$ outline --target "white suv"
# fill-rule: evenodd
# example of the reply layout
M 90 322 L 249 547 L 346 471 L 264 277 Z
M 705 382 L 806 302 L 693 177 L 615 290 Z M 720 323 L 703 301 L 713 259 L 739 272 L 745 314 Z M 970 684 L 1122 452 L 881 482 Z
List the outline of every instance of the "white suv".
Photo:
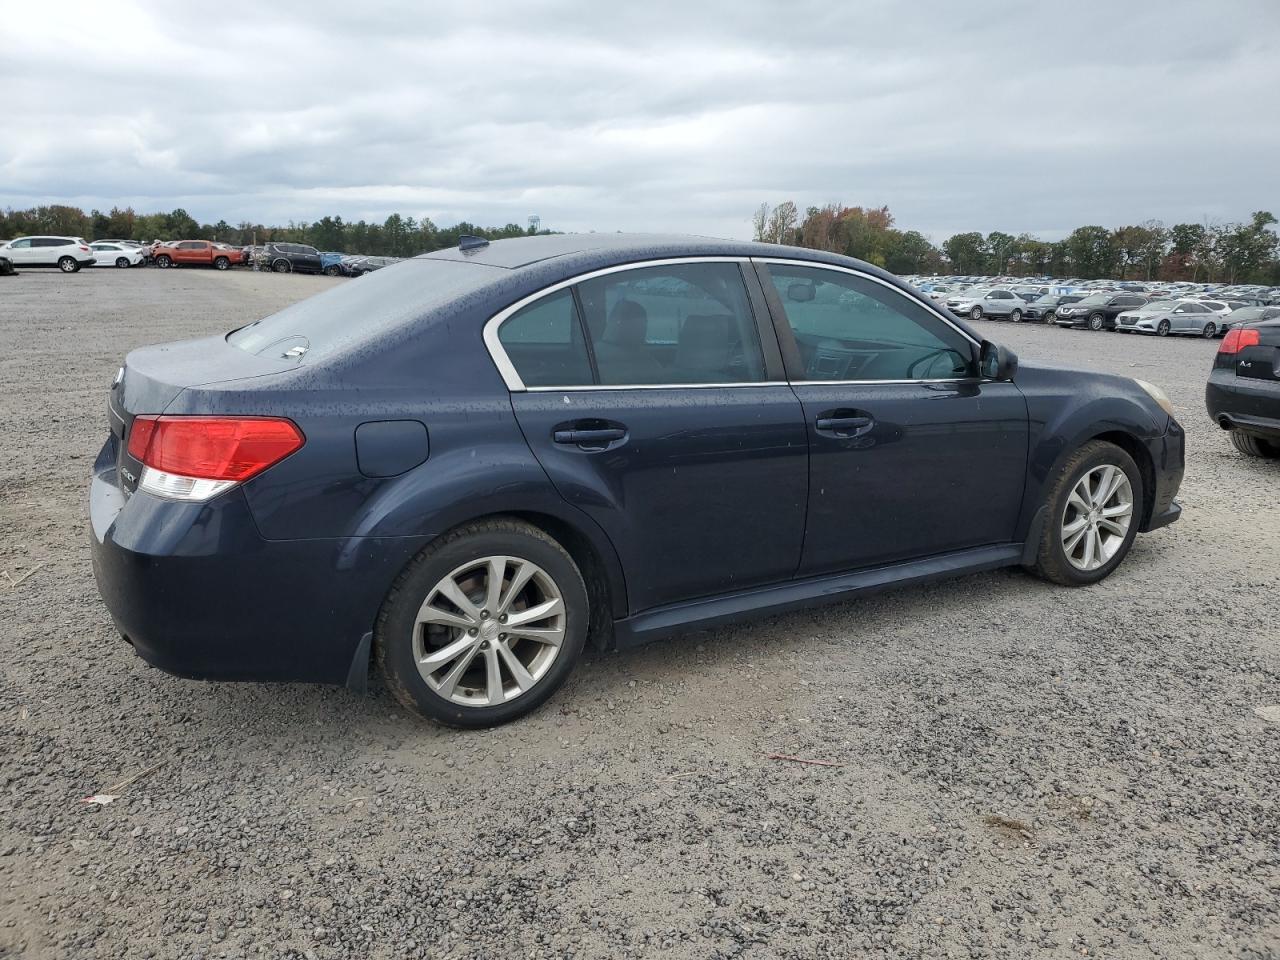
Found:
M 30 266 L 56 266 L 66 273 L 74 273 L 84 266 L 92 266 L 95 262 L 95 256 L 88 243 L 83 238 L 53 236 L 34 236 L 14 239 L 0 246 L 0 253 L 11 261 L 15 267 Z

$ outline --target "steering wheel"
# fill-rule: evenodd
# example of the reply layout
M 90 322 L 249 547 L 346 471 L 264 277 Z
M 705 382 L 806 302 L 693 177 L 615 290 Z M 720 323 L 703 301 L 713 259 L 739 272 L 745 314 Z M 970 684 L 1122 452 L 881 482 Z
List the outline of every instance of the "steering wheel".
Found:
M 915 372 L 918 367 L 933 360 L 939 356 L 949 355 L 955 357 L 957 352 L 949 348 L 941 348 L 932 351 L 918 358 L 908 366 L 908 379 L 924 379 L 917 376 Z

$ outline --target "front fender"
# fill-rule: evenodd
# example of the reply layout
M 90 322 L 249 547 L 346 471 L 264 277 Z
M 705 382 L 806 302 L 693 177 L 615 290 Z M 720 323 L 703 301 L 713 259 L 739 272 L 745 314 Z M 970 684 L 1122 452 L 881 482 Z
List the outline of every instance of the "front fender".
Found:
M 1047 497 L 1049 487 L 1065 460 L 1084 443 L 1102 434 L 1117 433 L 1132 437 L 1144 445 L 1164 434 L 1170 419 L 1133 380 L 1122 377 L 1085 372 L 1024 367 L 1019 370 L 1017 382 L 1027 400 L 1029 423 L 1028 477 L 1019 527 L 1019 536 L 1027 537 L 1036 513 Z

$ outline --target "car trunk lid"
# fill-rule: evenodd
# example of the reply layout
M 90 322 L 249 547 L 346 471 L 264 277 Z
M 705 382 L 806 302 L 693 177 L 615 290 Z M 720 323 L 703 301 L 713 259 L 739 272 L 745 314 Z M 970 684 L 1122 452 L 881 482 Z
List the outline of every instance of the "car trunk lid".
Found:
M 296 366 L 301 355 L 291 348 L 293 343 L 280 343 L 279 348 L 250 353 L 229 344 L 222 335 L 147 347 L 130 352 L 111 385 L 108 407 L 108 422 L 116 448 L 116 464 L 119 486 L 128 495 L 136 489 L 142 465 L 128 453 L 128 441 L 134 418 L 141 414 L 162 414 L 183 391 L 189 388 L 280 373 Z

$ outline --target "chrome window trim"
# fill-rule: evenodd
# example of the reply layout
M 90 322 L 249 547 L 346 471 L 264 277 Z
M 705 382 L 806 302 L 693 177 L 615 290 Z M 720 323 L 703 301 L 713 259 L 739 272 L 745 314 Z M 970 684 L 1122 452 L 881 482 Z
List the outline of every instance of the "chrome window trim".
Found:
M 915 303 L 926 308 L 962 337 L 980 349 L 981 342 L 955 324 L 954 320 L 943 313 L 928 297 L 916 298 L 894 285 L 878 277 L 857 269 L 815 261 L 768 257 L 758 257 L 752 259 L 768 264 L 775 263 L 817 269 L 824 269 L 845 273 L 874 282 Z M 873 382 L 895 382 L 893 381 L 869 381 Z M 902 381 L 906 382 L 923 382 L 921 381 Z
M 726 255 L 665 258 L 632 262 L 586 272 L 563 280 L 530 294 L 492 316 L 483 326 L 483 338 L 488 351 L 509 392 L 570 392 L 668 389 L 721 389 L 735 387 L 846 385 L 958 383 L 980 381 L 980 376 L 944 379 L 894 380 L 839 380 L 756 381 L 721 383 L 627 384 L 623 385 L 601 384 L 546 386 L 526 386 L 501 345 L 498 332 L 504 322 L 526 306 L 581 282 L 619 272 L 656 267 L 698 263 L 734 263 L 740 265 L 756 263 L 777 264 L 836 271 L 871 281 L 927 309 L 977 349 L 982 345 L 925 297 L 917 300 L 894 285 L 861 270 L 818 261 L 780 257 L 751 257 Z
M 502 324 L 518 311 L 540 299 L 582 282 L 614 273 L 645 268 L 698 263 L 721 263 L 750 264 L 752 258 L 739 256 L 697 256 L 638 261 L 587 272 L 558 282 L 533 293 L 497 313 L 487 321 L 483 329 L 483 337 L 488 351 L 508 389 L 512 392 L 615 389 L 664 388 L 672 385 L 590 385 L 529 387 L 525 385 L 507 355 L 498 336 L 498 331 Z M 712 384 L 682 384 L 686 387 L 717 386 Z M 764 385 L 759 382 L 731 384 L 735 386 Z
M 570 392 L 645 390 L 664 389 L 668 390 L 691 389 L 720 389 L 734 387 L 771 387 L 788 386 L 788 381 L 748 381 L 744 382 L 633 384 L 614 385 L 610 384 L 567 386 L 532 386 L 524 388 L 524 392 Z

